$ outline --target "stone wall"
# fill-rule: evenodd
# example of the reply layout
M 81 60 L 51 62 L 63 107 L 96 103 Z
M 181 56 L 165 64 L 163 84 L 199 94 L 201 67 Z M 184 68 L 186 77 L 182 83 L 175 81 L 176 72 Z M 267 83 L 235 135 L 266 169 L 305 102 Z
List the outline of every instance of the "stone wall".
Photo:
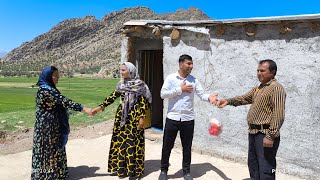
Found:
M 259 83 L 256 74 L 258 61 L 264 59 L 272 59 L 278 64 L 278 70 L 276 78 L 284 87 L 287 93 L 285 121 L 281 129 L 281 141 L 278 153 L 278 171 L 299 176 L 310 179 L 315 179 L 320 177 L 320 100 L 320 32 L 312 32 L 308 23 L 295 23 L 292 31 L 285 34 L 281 34 L 277 25 L 258 25 L 256 37 L 248 37 L 242 27 L 227 26 L 225 34 L 217 38 L 214 33 L 204 34 L 182 30 L 181 39 L 173 42 L 167 34 L 163 36 L 163 51 L 164 77 L 178 70 L 178 57 L 183 54 L 188 54 L 193 57 L 194 67 L 192 74 L 199 79 L 207 93 L 217 92 L 221 98 L 226 98 L 244 94 Z M 201 151 L 233 160 L 246 162 L 247 154 L 248 138 L 246 116 L 249 109 L 249 105 L 237 107 L 228 106 L 223 109 L 218 109 L 207 102 L 203 102 L 197 97 L 195 102 L 196 120 L 194 142 L 194 148 Z M 224 124 L 223 133 L 218 137 L 209 136 L 207 129 L 210 117 L 216 117 Z M 167 107 L 167 101 L 165 101 L 164 115 L 166 115 Z

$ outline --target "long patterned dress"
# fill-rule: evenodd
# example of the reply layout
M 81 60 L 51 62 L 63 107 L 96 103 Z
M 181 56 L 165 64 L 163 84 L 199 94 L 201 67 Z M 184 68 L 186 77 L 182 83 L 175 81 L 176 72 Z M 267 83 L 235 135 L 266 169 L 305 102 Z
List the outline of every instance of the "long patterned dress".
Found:
M 128 112 L 126 123 L 121 127 L 120 123 L 122 112 L 122 105 L 120 104 L 117 109 L 115 118 L 112 137 L 110 146 L 108 162 L 108 172 L 115 173 L 120 177 L 140 177 L 143 173 L 144 169 L 145 147 L 144 129 L 139 129 L 138 127 L 140 118 L 145 118 L 146 116 L 145 112 L 148 108 L 148 102 L 145 97 L 141 95 L 137 97 L 137 101 L 133 106 Z M 100 105 L 103 109 L 114 102 L 118 97 L 124 97 L 124 93 L 114 90 L 110 96 L 106 98 L 104 102 Z
M 48 86 L 40 86 L 36 96 L 36 120 L 34 128 L 33 144 L 32 157 L 32 166 L 31 179 L 49 180 L 54 179 L 65 179 L 68 177 L 67 160 L 65 147 L 62 148 L 62 129 L 63 127 L 61 119 L 59 119 L 60 115 L 58 109 L 59 106 L 71 109 L 77 111 L 81 111 L 82 108 L 81 105 L 67 98 L 62 95 L 55 89 Z

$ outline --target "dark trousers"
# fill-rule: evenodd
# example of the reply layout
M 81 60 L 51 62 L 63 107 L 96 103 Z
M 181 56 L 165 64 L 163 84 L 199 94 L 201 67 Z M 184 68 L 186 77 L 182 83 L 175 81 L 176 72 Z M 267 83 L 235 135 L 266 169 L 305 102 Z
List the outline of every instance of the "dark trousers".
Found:
M 273 180 L 275 179 L 276 169 L 276 155 L 279 145 L 280 141 L 280 137 L 276 138 L 274 141 L 273 147 L 271 148 L 263 147 L 263 139 L 265 136 L 265 134 L 259 133 L 255 134 L 249 134 L 249 143 L 248 160 L 248 164 L 250 175 L 250 177 L 254 180 Z
M 180 136 L 183 149 L 183 160 L 182 164 L 183 168 L 183 173 L 185 174 L 190 173 L 191 155 L 191 150 L 194 131 L 194 120 L 190 121 L 177 121 L 166 118 L 166 122 L 164 131 L 163 140 L 162 152 L 161 165 L 161 170 L 164 171 L 168 171 L 169 164 L 169 160 L 172 148 L 174 147 L 174 144 L 178 131 L 180 131 Z

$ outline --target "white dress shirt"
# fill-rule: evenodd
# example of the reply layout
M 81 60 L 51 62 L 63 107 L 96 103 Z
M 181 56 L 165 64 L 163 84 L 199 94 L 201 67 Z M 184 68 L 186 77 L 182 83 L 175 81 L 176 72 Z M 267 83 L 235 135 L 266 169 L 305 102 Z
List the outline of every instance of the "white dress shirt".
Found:
M 167 118 L 174 120 L 180 121 L 189 121 L 195 119 L 194 108 L 194 94 L 196 93 L 202 101 L 208 101 L 209 94 L 204 94 L 204 91 L 200 83 L 196 78 L 189 74 L 186 78 L 182 78 L 177 71 L 177 73 L 169 74 L 165 80 L 161 90 L 161 98 L 163 99 L 168 98 L 168 109 Z M 187 85 L 192 85 L 194 90 L 190 93 L 186 92 L 182 92 L 181 85 L 185 81 Z

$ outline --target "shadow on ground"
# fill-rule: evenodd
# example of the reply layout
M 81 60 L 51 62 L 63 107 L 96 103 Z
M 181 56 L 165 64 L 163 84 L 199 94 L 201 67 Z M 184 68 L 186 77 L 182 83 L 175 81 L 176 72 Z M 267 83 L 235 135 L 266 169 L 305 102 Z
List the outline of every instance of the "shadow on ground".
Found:
M 158 160 L 146 160 L 145 163 L 145 168 L 144 173 L 142 177 L 148 176 L 148 175 L 152 173 L 160 170 L 160 164 L 161 166 L 160 162 L 162 161 Z
M 219 175 L 222 179 L 227 180 L 232 180 L 226 176 L 221 170 L 209 163 L 202 163 L 200 164 L 191 164 L 191 175 L 195 178 L 199 178 L 206 174 L 207 172 L 212 171 L 213 171 Z M 146 160 L 145 163 L 145 171 L 143 177 L 147 176 L 152 173 L 160 170 L 160 160 Z M 184 171 L 180 170 L 174 174 L 169 174 L 168 177 L 170 179 L 180 178 L 183 177 L 183 172 Z
M 227 180 L 232 180 L 226 176 L 221 170 L 209 163 L 202 163 L 200 164 L 191 164 L 191 175 L 195 178 L 199 178 L 206 174 L 207 172 L 212 171 L 213 171 L 221 177 L 222 179 Z M 175 173 L 176 174 L 168 175 L 168 176 L 170 179 L 179 178 L 183 177 L 183 173 L 182 169 Z
M 70 176 L 69 179 L 72 180 L 78 180 L 84 178 L 103 176 L 112 176 L 112 175 L 108 173 L 104 174 L 96 174 L 96 172 L 101 168 L 99 167 L 89 167 L 84 165 L 82 166 L 72 167 L 68 167 Z M 208 171 L 213 171 L 221 177 L 222 179 L 227 180 L 232 180 L 226 176 L 221 170 L 209 163 L 202 163 L 200 164 L 191 164 L 191 173 L 194 178 L 199 178 L 205 175 Z M 143 175 L 142 178 L 147 176 L 154 172 L 156 172 L 160 170 L 160 160 L 146 160 L 145 163 L 145 170 Z M 183 178 L 183 173 L 182 169 L 173 174 L 169 174 L 167 178 L 171 179 Z M 250 178 L 245 178 L 247 179 L 242 179 L 245 180 L 250 180 Z
M 105 176 L 110 176 L 110 174 L 96 174 L 96 171 L 100 169 L 100 167 L 89 167 L 84 165 L 82 166 L 72 167 L 68 167 L 69 173 L 69 179 L 72 180 L 78 180 L 84 178 L 92 177 Z

